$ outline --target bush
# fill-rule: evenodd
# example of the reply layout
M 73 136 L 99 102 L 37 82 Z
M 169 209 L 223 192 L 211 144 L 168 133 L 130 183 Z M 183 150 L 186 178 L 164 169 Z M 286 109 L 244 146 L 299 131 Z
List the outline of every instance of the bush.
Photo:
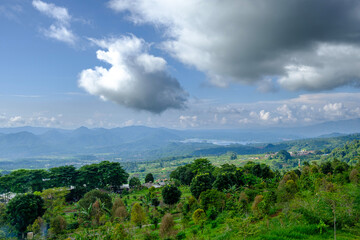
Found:
M 164 238 L 166 237 L 170 238 L 173 234 L 174 236 L 174 229 L 175 223 L 171 214 L 169 213 L 166 213 L 162 219 L 160 227 L 160 236 Z
M 133 223 L 141 228 L 144 222 L 145 222 L 146 216 L 144 211 L 143 210 L 143 209 L 139 203 L 135 203 L 132 208 L 131 213 L 131 220 Z
M 63 232 L 67 227 L 67 223 L 64 217 L 63 217 L 59 215 L 52 219 L 51 220 L 51 225 L 50 223 L 51 228 L 51 232 L 55 234 L 59 234 Z
M 205 221 L 206 217 L 206 215 L 203 209 L 198 209 L 193 213 L 192 218 L 195 223 L 195 224 L 199 224 L 200 222 L 200 224 Z
M 95 189 L 91 191 L 85 194 L 85 195 L 78 203 L 81 207 L 86 209 L 98 199 L 103 203 L 108 210 L 111 210 L 112 208 L 112 201 L 110 196 L 106 193 L 96 189 Z
M 179 232 L 176 236 L 176 240 L 181 240 L 186 239 L 186 234 L 183 232 Z
M 160 202 L 158 199 L 159 198 L 154 198 L 151 200 L 151 204 L 156 207 L 159 206 Z

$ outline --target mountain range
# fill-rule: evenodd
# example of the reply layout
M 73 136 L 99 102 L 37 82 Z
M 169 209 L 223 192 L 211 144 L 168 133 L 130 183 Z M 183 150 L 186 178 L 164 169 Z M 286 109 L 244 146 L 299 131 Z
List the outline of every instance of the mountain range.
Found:
M 243 129 L 207 130 L 179 130 L 164 128 L 153 128 L 141 126 L 135 126 L 109 129 L 101 128 L 90 129 L 85 127 L 81 127 L 73 130 L 51 128 L 31 127 L 7 128 L 0 128 L 0 158 L 12 159 L 42 156 L 107 154 L 118 155 L 120 158 L 129 160 L 133 159 L 140 160 L 147 158 L 170 156 L 170 154 L 187 154 L 194 151 L 213 147 L 217 145 L 223 145 L 251 143 L 270 143 L 307 138 L 318 137 L 340 136 L 346 134 L 360 132 L 360 119 L 353 119 L 340 121 L 323 123 L 304 127 L 286 128 Z

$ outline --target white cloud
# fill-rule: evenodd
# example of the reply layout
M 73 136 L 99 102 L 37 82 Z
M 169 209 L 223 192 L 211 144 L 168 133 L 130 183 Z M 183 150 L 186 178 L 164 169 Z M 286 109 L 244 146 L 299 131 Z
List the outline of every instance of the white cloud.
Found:
M 297 60 L 298 64 L 293 64 L 285 66 L 286 73 L 284 76 L 280 77 L 278 81 L 281 86 L 290 90 L 294 90 L 303 89 L 313 91 L 328 89 L 332 89 L 338 87 L 346 85 L 360 85 L 360 73 L 359 69 L 360 63 L 360 47 L 352 44 L 332 44 L 324 43 L 322 44 L 318 44 L 315 51 L 303 54 L 300 54 Z M 303 65 L 303 63 L 309 63 L 313 65 Z
M 104 100 L 110 100 L 126 107 L 138 110 L 144 110 L 155 113 L 160 113 L 170 108 L 181 109 L 185 107 L 187 96 L 177 80 L 169 75 L 166 70 L 166 61 L 161 58 L 148 54 L 149 46 L 145 41 L 134 36 L 124 36 L 117 39 L 95 40 L 91 40 L 100 47 L 107 50 L 97 50 L 97 58 L 111 65 L 109 69 L 98 66 L 93 69 L 88 69 L 81 71 L 79 79 L 79 86 L 91 94 L 98 96 Z
M 51 18 L 55 19 L 55 23 L 50 26 L 49 29 L 42 29 L 43 34 L 47 37 L 55 39 L 72 45 L 76 42 L 77 38 L 75 34 L 71 31 L 70 26 L 71 17 L 66 8 L 57 6 L 51 3 L 46 3 L 40 0 L 33 0 L 32 4 L 37 10 Z
M 207 122 L 216 126 L 220 121 L 221 117 L 226 117 L 226 126 L 242 126 L 240 127 L 253 126 L 298 126 L 306 124 L 313 124 L 328 121 L 360 118 L 360 95 L 357 93 L 322 93 L 320 94 L 304 94 L 292 99 L 288 99 L 276 101 L 262 101 L 262 102 L 230 104 L 215 106 L 211 106 L 208 113 L 215 117 L 209 117 L 204 114 L 198 114 L 198 121 L 204 121 L 205 118 L 212 119 L 213 123 Z
M 259 118 L 264 121 L 266 121 L 270 119 L 270 112 L 266 112 L 265 110 L 261 110 L 259 114 Z
M 66 8 L 62 7 L 59 7 L 51 3 L 46 3 L 39 0 L 34 0 L 32 3 L 35 8 L 46 15 L 55 19 L 66 24 L 70 21 L 71 17 L 68 12 Z
M 62 122 L 57 118 L 52 116 L 41 116 L 43 115 L 35 116 L 21 116 L 19 115 L 9 116 L 5 114 L 4 115 L 0 115 L 0 122 L 2 127 L 10 127 L 31 126 L 52 127 L 60 127 Z
M 181 115 L 179 118 L 180 125 L 184 128 L 189 127 L 195 127 L 199 126 L 198 120 L 198 116 L 187 116 Z
M 164 40 L 162 47 L 175 58 L 188 65 L 194 66 L 199 70 L 206 73 L 212 82 L 219 86 L 225 86 L 230 80 L 250 84 L 259 83 L 259 91 L 274 91 L 274 85 L 266 79 L 279 79 L 278 83 L 284 88 L 291 90 L 308 90 L 315 91 L 334 88 L 349 85 L 360 86 L 360 73 L 358 69 L 360 62 L 360 37 L 358 33 L 360 21 L 358 13 L 360 2 L 356 0 L 343 1 L 303 0 L 288 1 L 266 0 L 230 0 L 225 3 L 221 1 L 191 0 L 109 0 L 109 7 L 116 11 L 130 13 L 129 19 L 137 24 L 146 23 L 153 24 L 163 31 Z

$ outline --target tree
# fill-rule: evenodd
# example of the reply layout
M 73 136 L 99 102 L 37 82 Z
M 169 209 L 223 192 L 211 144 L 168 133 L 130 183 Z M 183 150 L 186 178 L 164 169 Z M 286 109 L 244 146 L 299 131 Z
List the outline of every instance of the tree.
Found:
M 135 177 L 132 177 L 129 182 L 129 187 L 132 188 L 139 188 L 141 186 L 141 182 L 140 182 L 139 178 Z
M 287 161 L 287 160 L 291 159 L 291 157 L 290 153 L 285 150 L 282 150 L 278 152 L 276 157 L 283 161 Z
M 44 190 L 40 195 L 43 199 L 46 210 L 44 217 L 47 220 L 49 220 L 57 215 L 61 214 L 64 208 L 65 204 L 65 197 L 70 191 L 63 187 L 64 188 L 52 188 Z
M 98 164 L 89 164 L 91 165 L 86 165 L 81 167 L 78 171 L 79 175 L 77 181 L 77 185 L 85 187 L 87 191 L 98 188 L 101 186 L 101 176 L 99 173 L 99 168 Z
M 195 161 L 191 164 L 191 168 L 194 174 L 196 175 L 201 174 L 208 173 L 212 174 L 215 168 L 208 159 L 204 158 L 200 158 L 200 159 L 193 160 Z
M 29 179 L 30 187 L 33 192 L 36 191 L 41 191 L 45 188 L 47 187 L 47 181 L 43 180 L 46 179 L 50 176 L 49 175 L 48 172 L 44 170 L 30 170 L 28 174 L 29 174 Z
M 191 168 L 191 164 L 186 164 L 188 165 L 178 167 L 173 171 L 171 172 L 170 177 L 170 178 L 179 180 L 181 183 L 182 184 L 186 185 L 190 185 L 191 182 L 195 175 L 193 172 L 193 170 Z
M 11 199 L 7 205 L 6 213 L 9 223 L 20 233 L 24 233 L 28 225 L 33 223 L 37 218 L 42 216 L 45 212 L 43 199 L 40 196 L 32 194 L 27 194 L 25 195 L 17 195 L 12 199 Z
M 215 188 L 221 191 L 225 189 L 228 189 L 237 184 L 236 178 L 234 173 L 222 173 L 216 177 L 216 179 L 213 184 L 214 188 Z
M 154 182 L 154 178 L 152 173 L 148 173 L 145 178 L 145 183 L 152 182 Z
M 214 209 L 220 210 L 224 208 L 225 206 L 225 194 L 215 189 L 210 189 L 206 191 L 201 193 L 199 198 L 200 200 L 201 207 L 205 210 L 207 210 L 211 208 L 216 208 Z
M 174 204 L 178 202 L 179 202 L 180 198 L 182 193 L 181 192 L 176 186 L 172 185 L 166 185 L 162 190 L 162 196 L 165 204 L 173 205 Z
M 331 162 L 327 161 L 325 162 L 323 162 L 320 166 L 321 170 L 323 174 L 330 174 L 328 173 L 332 174 L 333 172 L 333 168 Z
M 195 198 L 199 198 L 200 194 L 205 191 L 212 188 L 213 178 L 209 173 L 204 173 L 206 174 L 197 175 L 192 181 L 190 186 L 190 190 L 192 194 Z
M 100 190 L 95 189 L 85 194 L 84 196 L 78 203 L 81 207 L 86 209 L 91 205 L 98 199 L 104 204 L 105 208 L 109 210 L 112 209 L 112 201 L 110 195 L 105 192 L 100 191 Z
M 61 167 L 56 167 L 49 169 L 50 181 L 50 186 L 53 187 L 68 187 L 75 186 L 78 173 L 75 167 L 73 166 L 59 166 Z
M 112 218 L 112 220 L 121 220 L 121 221 L 125 219 L 125 216 L 126 218 L 128 214 L 125 206 L 123 202 L 120 198 L 115 198 L 112 208 L 111 212 Z
M 102 161 L 99 165 L 99 173 L 101 177 L 101 183 L 100 187 L 112 187 L 113 190 L 117 191 L 123 184 L 127 183 L 127 178 L 128 180 L 129 174 L 121 167 L 120 163 L 116 162 Z
M 233 153 L 230 153 L 230 160 L 234 160 L 237 159 L 237 154 L 235 152 L 231 152 Z
M 174 229 L 175 223 L 171 214 L 169 213 L 168 213 L 163 216 L 160 227 L 160 236 L 163 238 L 169 238 L 173 235 L 175 234 Z
M 119 165 L 121 164 L 114 162 L 104 161 L 97 164 L 85 165 L 79 169 L 78 185 L 83 186 L 84 184 L 88 191 L 89 190 L 99 188 L 111 187 L 116 190 L 120 188 L 122 184 L 126 183 L 128 178 L 128 173 L 126 173 L 124 169 Z
M 145 221 L 146 217 L 145 213 L 143 209 L 139 203 L 135 203 L 132 208 L 131 213 L 131 222 L 133 222 L 133 223 L 141 228 L 143 224 Z

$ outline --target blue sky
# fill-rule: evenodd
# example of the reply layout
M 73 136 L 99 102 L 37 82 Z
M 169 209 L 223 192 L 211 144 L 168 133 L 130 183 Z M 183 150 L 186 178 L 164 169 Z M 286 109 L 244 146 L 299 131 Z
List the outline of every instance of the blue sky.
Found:
M 91 0 L 79 1 L 1 0 L 0 8 L 0 127 L 12 127 L 25 125 L 70 128 L 82 126 L 107 128 L 134 125 L 177 128 L 237 128 L 308 125 L 320 122 L 356 118 L 360 117 L 360 18 L 358 1 L 279 1 L 251 0 L 208 1 L 122 0 L 100 1 Z

